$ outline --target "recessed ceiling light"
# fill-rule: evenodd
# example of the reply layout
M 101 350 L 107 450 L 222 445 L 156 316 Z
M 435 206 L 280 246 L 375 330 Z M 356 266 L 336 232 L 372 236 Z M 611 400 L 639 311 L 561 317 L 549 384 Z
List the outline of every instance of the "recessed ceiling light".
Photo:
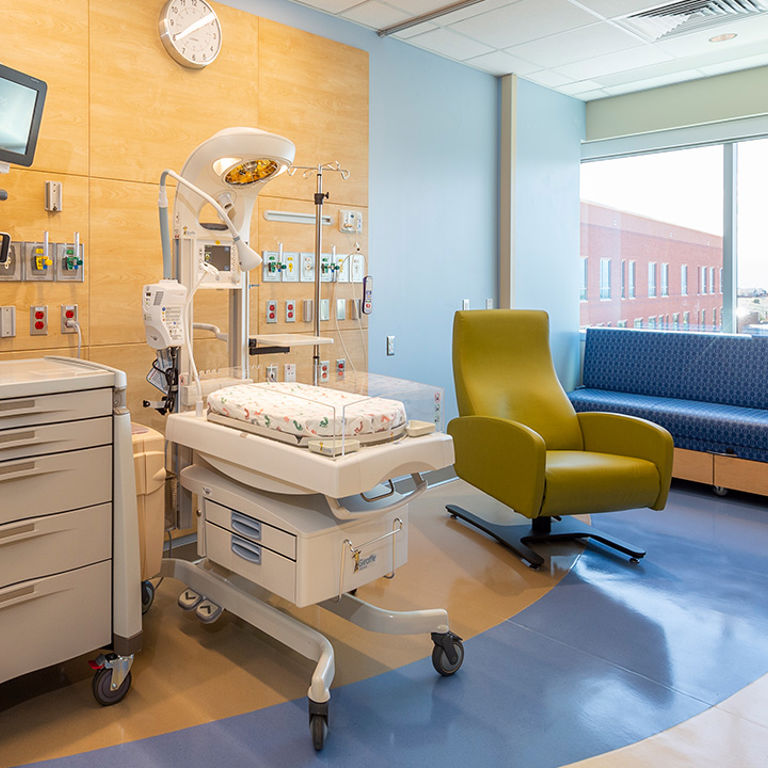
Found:
M 722 42 L 734 39 L 738 35 L 735 33 L 723 33 L 709 38 L 709 42 L 714 43 Z

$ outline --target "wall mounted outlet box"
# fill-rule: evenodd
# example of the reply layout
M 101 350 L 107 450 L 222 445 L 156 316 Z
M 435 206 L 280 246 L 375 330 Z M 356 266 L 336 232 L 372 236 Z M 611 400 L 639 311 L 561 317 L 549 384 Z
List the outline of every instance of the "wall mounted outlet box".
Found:
M 346 299 L 341 298 L 336 300 L 336 320 L 346 320 Z
M 0 338 L 4 338 L 15 337 L 16 333 L 16 306 L 2 306 L 0 309 Z
M 52 246 L 54 255 L 55 267 L 55 276 L 57 281 L 84 282 L 84 244 L 80 243 L 78 248 L 74 243 L 57 243 Z
M 319 317 L 321 321 L 328 321 L 330 317 L 330 299 L 321 299 L 319 309 Z
M 350 299 L 350 313 L 349 320 L 359 320 L 361 316 L 361 299 Z
M 52 212 L 58 212 L 62 210 L 62 206 L 63 186 L 61 182 L 51 181 L 45 181 L 45 210 Z
M 277 382 L 278 370 L 277 365 L 268 365 L 266 368 L 266 378 L 267 382 Z
M 5 262 L 0 263 L 0 282 L 21 281 L 23 278 L 22 261 L 22 253 L 24 252 L 26 244 L 22 242 L 16 242 L 12 241 L 9 246 Z
M 386 356 L 395 356 L 395 335 L 388 335 L 386 338 Z
M 321 274 L 321 282 L 332 282 L 334 277 L 335 271 L 332 267 L 335 266 L 334 260 L 332 254 L 321 254 L 320 264 Z
M 285 322 L 292 323 L 296 322 L 296 299 L 289 299 L 285 301 Z
M 468 299 L 463 299 L 461 309 L 464 310 L 469 310 L 470 308 L 470 300 Z
M 277 300 L 266 300 L 266 323 L 273 324 L 278 322 L 277 315 Z
M 336 254 L 335 258 L 336 268 L 335 281 L 339 283 L 350 283 L 350 266 L 351 256 L 347 254 Z
M 284 382 L 296 382 L 296 364 L 292 363 L 284 363 Z
M 280 256 L 279 252 L 275 251 L 262 251 L 262 282 L 282 282 L 282 274 Z
M 350 282 L 355 283 L 362 283 L 364 278 L 365 270 L 365 260 L 363 254 L 359 253 L 354 253 L 349 257 L 350 271 Z
M 345 358 L 336 359 L 336 377 L 340 380 L 344 379 L 346 367 L 346 362 Z
M 322 383 L 327 383 L 330 378 L 330 371 L 329 369 L 330 365 L 328 359 L 323 361 L 319 361 L 319 381 Z
M 306 252 L 299 253 L 300 269 L 300 278 L 301 282 L 314 282 L 315 276 L 315 260 L 314 253 Z
M 363 229 L 363 215 L 361 211 L 349 210 L 341 209 L 339 212 L 339 231 L 347 233 L 361 233 Z
M 53 263 L 53 256 L 55 252 L 55 244 L 50 243 L 47 249 L 43 242 L 26 243 L 26 252 L 24 256 L 24 270 L 23 279 L 27 281 L 53 281 L 55 270 Z
M 48 309 L 46 305 L 38 305 L 30 307 L 30 335 L 48 335 Z
M 299 282 L 299 272 L 300 254 L 295 252 L 284 252 L 283 257 L 282 282 Z
M 302 301 L 303 305 L 303 321 L 306 323 L 312 323 L 314 320 L 314 299 L 305 299 Z
M 79 323 L 78 308 L 77 303 L 72 305 L 61 305 L 61 328 L 60 332 L 63 334 L 76 334 L 77 330 L 75 326 L 68 325 L 69 321 L 74 321 L 74 323 Z

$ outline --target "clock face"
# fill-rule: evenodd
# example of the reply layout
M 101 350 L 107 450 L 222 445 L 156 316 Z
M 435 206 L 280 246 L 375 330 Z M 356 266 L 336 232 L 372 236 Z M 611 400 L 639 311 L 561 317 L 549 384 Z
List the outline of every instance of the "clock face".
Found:
M 204 0 L 168 0 L 160 13 L 160 35 L 165 48 L 174 59 L 184 66 L 195 68 L 201 68 L 211 63 L 217 56 L 221 48 L 221 29 L 219 21 L 212 7 Z

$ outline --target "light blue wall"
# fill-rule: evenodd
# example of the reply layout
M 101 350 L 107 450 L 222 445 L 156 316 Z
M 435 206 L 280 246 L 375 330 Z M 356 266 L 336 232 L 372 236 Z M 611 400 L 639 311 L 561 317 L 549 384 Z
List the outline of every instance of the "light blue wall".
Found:
M 585 103 L 523 80 L 518 79 L 515 119 L 514 276 L 514 307 L 546 309 L 549 313 L 553 356 L 559 378 L 567 390 L 577 385 L 579 373 L 579 343 L 578 339 L 580 267 L 579 250 L 580 225 L 579 184 L 580 142 L 585 132 Z
M 452 316 L 466 297 L 474 308 L 484 307 L 486 297 L 497 301 L 497 285 L 499 96 L 496 78 L 389 38 L 381 39 L 373 32 L 285 0 L 230 0 L 227 4 L 370 52 L 370 104 L 369 245 L 374 283 L 374 311 L 369 320 L 369 370 L 375 372 L 445 387 L 448 418 L 456 414 L 450 355 Z M 396 356 L 386 357 L 385 336 L 396 335 Z

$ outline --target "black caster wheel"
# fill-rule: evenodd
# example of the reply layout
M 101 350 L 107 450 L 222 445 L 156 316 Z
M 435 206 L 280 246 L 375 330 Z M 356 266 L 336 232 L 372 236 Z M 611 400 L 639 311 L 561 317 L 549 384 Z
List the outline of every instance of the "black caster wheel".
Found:
M 728 489 L 724 487 L 720 486 L 713 486 L 713 492 L 718 496 L 722 497 L 727 495 L 728 493 Z
M 441 638 L 436 641 L 436 635 L 433 633 L 433 640 L 435 643 L 432 654 L 432 662 L 433 666 L 438 673 L 443 676 L 451 676 L 461 668 L 464 658 L 464 649 L 462 641 L 458 636 L 448 633 L 447 636 L 437 636 Z M 450 657 L 446 646 L 449 642 L 454 658 L 453 662 Z
M 319 752 L 323 749 L 328 730 L 327 720 L 321 715 L 312 715 L 310 718 L 310 731 L 314 749 Z
M 104 668 L 97 671 L 92 680 L 92 688 L 93 694 L 97 702 L 103 706 L 109 706 L 118 703 L 124 698 L 130 687 L 132 679 L 129 671 L 127 675 L 120 686 L 115 690 L 111 689 L 112 670 L 108 668 Z
M 141 598 L 142 614 L 146 614 L 153 603 L 155 595 L 155 588 L 151 581 L 146 580 L 141 583 Z

